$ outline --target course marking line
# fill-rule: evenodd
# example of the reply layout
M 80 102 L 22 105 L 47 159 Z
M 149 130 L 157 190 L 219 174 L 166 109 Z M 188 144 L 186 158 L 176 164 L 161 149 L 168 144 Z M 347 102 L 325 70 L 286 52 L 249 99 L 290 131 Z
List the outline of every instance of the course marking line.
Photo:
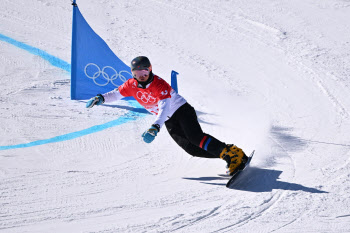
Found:
M 30 53 L 38 56 L 49 62 L 50 64 L 54 66 L 62 69 L 68 72 L 71 72 L 71 65 L 65 61 L 52 55 L 51 55 L 46 52 L 42 50 L 26 44 L 6 36 L 2 34 L 0 34 L 0 40 L 6 42 L 24 50 Z
M 94 133 L 116 126 L 127 123 L 131 121 L 137 120 L 138 118 L 146 116 L 150 114 L 139 112 L 135 112 L 131 110 L 124 115 L 114 120 L 100 125 L 96 125 L 86 129 L 62 135 L 47 139 L 39 140 L 27 143 L 14 145 L 4 146 L 0 146 L 0 150 L 6 150 L 30 147 L 59 142 L 70 140 L 90 134 Z M 65 61 L 61 59 L 49 54 L 42 50 L 26 44 L 6 36 L 0 33 L 0 41 L 3 41 L 13 45 L 26 51 L 30 53 L 38 56 L 47 61 L 52 65 L 71 73 L 71 65 Z M 135 101 L 127 101 L 132 107 L 137 108 L 141 106 Z

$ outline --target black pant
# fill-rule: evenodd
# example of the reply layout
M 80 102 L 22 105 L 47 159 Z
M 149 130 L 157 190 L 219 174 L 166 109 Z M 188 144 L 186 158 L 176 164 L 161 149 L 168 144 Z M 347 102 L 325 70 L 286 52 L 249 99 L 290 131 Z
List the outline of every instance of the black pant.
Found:
M 186 103 L 176 111 L 170 119 L 165 122 L 166 127 L 169 133 L 178 145 L 182 147 L 185 151 L 193 156 L 199 157 L 210 158 L 219 158 L 221 152 L 225 148 L 226 144 L 218 140 L 210 135 L 204 133 L 201 128 L 199 124 L 195 110 L 190 104 Z

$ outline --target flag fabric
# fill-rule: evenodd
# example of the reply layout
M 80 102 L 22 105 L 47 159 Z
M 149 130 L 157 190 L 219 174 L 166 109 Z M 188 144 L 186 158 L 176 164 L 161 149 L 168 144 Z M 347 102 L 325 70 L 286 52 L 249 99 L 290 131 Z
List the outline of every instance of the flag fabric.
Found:
M 73 14 L 72 37 L 71 71 L 71 100 L 84 100 L 89 99 L 99 94 L 105 93 L 117 88 L 127 80 L 132 78 L 131 68 L 118 58 L 101 37 L 93 31 L 82 15 L 77 5 L 75 0 L 73 0 Z M 178 72 L 172 70 L 171 79 L 171 85 L 176 92 L 178 92 L 177 81 Z
M 178 93 L 177 77 L 177 75 L 180 73 L 177 73 L 177 72 L 173 70 L 171 73 L 171 85 L 174 90 Z
M 128 66 L 116 56 L 103 39 L 93 31 L 82 15 L 74 1 L 73 14 L 72 45 L 71 68 L 71 99 L 76 100 L 84 100 L 95 96 L 100 93 L 105 93 L 118 87 L 132 77 L 131 70 L 129 66 Z

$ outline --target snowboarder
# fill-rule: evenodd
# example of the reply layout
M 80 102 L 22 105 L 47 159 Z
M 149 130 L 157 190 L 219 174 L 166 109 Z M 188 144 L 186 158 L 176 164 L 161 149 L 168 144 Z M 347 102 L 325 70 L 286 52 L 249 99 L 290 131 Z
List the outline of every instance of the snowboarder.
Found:
M 125 97 L 133 96 L 143 107 L 156 116 L 154 123 L 142 134 L 143 140 L 147 143 L 151 143 L 155 138 L 163 125 L 165 125 L 169 133 L 176 143 L 192 156 L 208 158 L 221 158 L 227 162 L 228 173 L 231 175 L 247 161 L 247 157 L 241 149 L 232 144 L 225 144 L 212 136 L 203 132 L 197 118 L 195 110 L 183 97 L 173 90 L 169 84 L 161 78 L 153 74 L 152 70 L 152 66 L 148 58 L 144 56 L 140 56 L 133 59 L 131 63 L 131 69 L 133 77 L 114 90 L 104 94 L 99 94 L 87 102 L 86 107 L 90 108 L 96 105 L 100 105 L 106 102 L 111 102 L 119 100 Z

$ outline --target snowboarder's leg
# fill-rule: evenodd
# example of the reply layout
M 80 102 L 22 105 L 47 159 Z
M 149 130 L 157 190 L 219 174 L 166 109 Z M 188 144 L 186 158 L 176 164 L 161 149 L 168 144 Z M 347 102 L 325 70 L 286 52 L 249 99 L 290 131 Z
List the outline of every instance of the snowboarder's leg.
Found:
M 167 128 L 170 134 L 177 143 L 186 150 L 194 151 L 198 152 L 207 151 L 206 156 L 198 156 L 201 157 L 209 157 L 208 152 L 211 158 L 219 158 L 222 151 L 226 146 L 226 144 L 218 140 L 212 136 L 203 132 L 197 118 L 196 112 L 192 106 L 187 103 L 178 109 L 172 117 L 166 123 Z M 185 146 L 187 149 L 184 148 Z
M 190 154 L 194 156 L 209 158 L 220 158 L 226 161 L 228 169 L 230 174 L 234 173 L 235 170 L 240 168 L 241 164 L 246 162 L 247 157 L 243 151 L 239 148 L 233 145 L 228 145 L 207 134 L 203 132 L 197 118 L 196 112 L 192 106 L 186 103 L 175 112 L 175 113 L 166 123 L 167 128 L 170 134 L 175 141 Z M 204 153 L 204 151 L 208 153 Z
M 181 147 L 189 154 L 196 157 L 211 158 L 220 158 L 216 155 L 214 155 L 195 145 L 190 142 L 186 137 L 182 129 L 178 123 L 177 121 L 167 121 L 165 124 L 170 135 L 177 144 Z

